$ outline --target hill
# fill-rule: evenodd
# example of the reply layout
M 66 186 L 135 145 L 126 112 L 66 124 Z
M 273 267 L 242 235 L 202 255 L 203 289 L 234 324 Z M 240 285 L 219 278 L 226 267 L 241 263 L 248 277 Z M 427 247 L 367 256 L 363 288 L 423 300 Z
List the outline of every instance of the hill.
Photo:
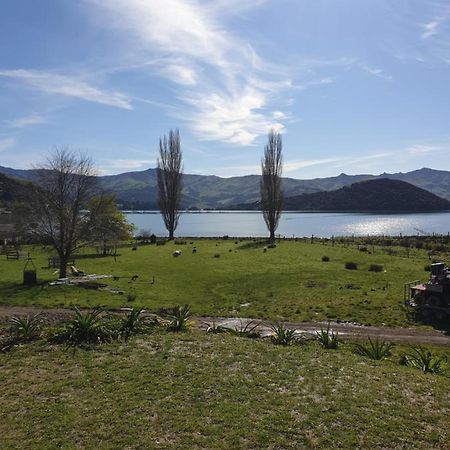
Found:
M 211 176 L 185 174 L 182 202 L 182 208 L 227 209 L 232 205 L 252 203 L 259 199 L 259 184 L 260 176 L 252 175 L 226 178 Z M 431 192 L 443 198 L 450 200 L 450 172 L 424 168 L 413 172 L 375 175 L 366 174 L 354 175 L 341 174 L 333 177 L 304 180 L 289 178 L 283 178 L 283 189 L 286 197 L 292 197 L 304 194 L 336 190 L 354 183 L 368 180 L 385 178 L 404 181 Z M 102 183 L 105 190 L 115 194 L 123 209 L 157 209 L 157 193 L 156 172 L 155 168 L 142 171 L 130 172 L 100 177 Z M 36 170 L 19 170 L 0 166 L 0 173 L 22 180 L 34 180 Z
M 33 189 L 31 183 L 11 178 L 0 173 L 0 207 L 10 206 L 9 205 L 15 202 L 20 202 L 33 195 Z
M 450 210 L 450 202 L 422 189 L 400 180 L 386 179 L 375 179 L 354 184 L 333 191 L 299 195 L 285 198 L 284 205 L 284 210 L 336 211 L 429 211 Z

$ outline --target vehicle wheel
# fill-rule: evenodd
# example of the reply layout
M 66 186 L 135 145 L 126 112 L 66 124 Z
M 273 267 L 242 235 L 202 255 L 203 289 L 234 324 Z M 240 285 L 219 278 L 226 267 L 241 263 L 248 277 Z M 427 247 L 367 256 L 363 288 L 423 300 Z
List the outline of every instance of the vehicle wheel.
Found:
M 418 311 L 420 319 L 421 318 L 425 320 L 429 320 L 432 315 L 431 311 L 428 307 L 424 306 L 425 307 L 421 307 Z
M 429 296 L 426 300 L 426 305 L 430 307 L 437 307 L 441 306 L 441 300 L 439 297 L 432 295 L 433 296 Z

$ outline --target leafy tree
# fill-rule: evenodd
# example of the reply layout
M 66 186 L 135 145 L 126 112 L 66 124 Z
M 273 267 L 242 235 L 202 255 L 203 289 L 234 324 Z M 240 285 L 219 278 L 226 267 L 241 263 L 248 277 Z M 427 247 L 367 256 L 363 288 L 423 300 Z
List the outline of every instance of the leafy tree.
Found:
M 106 255 L 108 244 L 113 243 L 131 238 L 135 227 L 127 221 L 124 215 L 117 207 L 114 195 L 104 195 L 99 197 L 93 197 L 88 204 L 88 222 L 90 225 L 91 233 L 90 238 L 95 242 L 102 242 L 103 254 Z
M 174 131 L 170 130 L 168 138 L 165 136 L 159 141 L 160 152 L 160 156 L 157 161 L 157 179 L 160 211 L 169 234 L 169 239 L 173 239 L 180 215 L 180 207 L 182 184 L 182 155 L 180 145 L 180 137 L 178 129 Z
M 260 184 L 261 204 L 261 208 L 263 216 L 270 234 L 270 241 L 274 242 L 276 229 L 277 229 L 282 210 L 283 194 L 281 188 L 282 160 L 282 139 L 281 135 L 273 130 L 268 133 L 268 142 L 265 146 L 261 167 L 262 167 L 262 175 Z
M 75 153 L 67 148 L 56 148 L 47 161 L 37 172 L 37 185 L 34 197 L 30 203 L 31 211 L 30 219 L 34 225 L 32 232 L 44 242 L 51 244 L 58 254 L 60 263 L 59 272 L 59 277 L 65 277 L 67 262 L 76 250 L 86 243 L 89 238 L 91 225 L 83 212 L 91 198 L 99 193 L 100 189 L 91 158 L 84 154 Z

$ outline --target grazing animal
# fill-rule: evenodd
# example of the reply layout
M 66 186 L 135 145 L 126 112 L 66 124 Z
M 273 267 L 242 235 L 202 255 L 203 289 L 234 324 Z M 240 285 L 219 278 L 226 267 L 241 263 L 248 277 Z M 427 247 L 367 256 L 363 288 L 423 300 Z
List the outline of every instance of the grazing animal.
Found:
M 181 255 L 181 251 L 179 250 L 177 250 L 173 252 L 173 256 L 176 257 L 180 256 Z
M 131 277 L 131 281 L 136 281 L 139 276 L 138 275 L 134 275 Z
M 197 251 L 196 247 L 195 246 L 192 250 L 192 253 L 196 253 Z

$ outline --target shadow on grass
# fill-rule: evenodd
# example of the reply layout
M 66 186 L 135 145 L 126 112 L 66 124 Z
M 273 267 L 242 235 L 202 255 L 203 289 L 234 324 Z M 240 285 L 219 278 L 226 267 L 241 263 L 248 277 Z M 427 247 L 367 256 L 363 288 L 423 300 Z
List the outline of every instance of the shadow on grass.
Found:
M 415 323 L 420 324 L 427 325 L 433 327 L 435 330 L 443 332 L 446 335 L 450 336 L 450 315 L 439 319 L 433 316 L 425 317 L 419 314 L 415 315 Z
M 237 249 L 241 250 L 245 250 L 258 248 L 262 248 L 268 245 L 268 240 L 256 240 L 258 241 L 247 242 L 243 244 L 238 246 Z
M 97 259 L 114 258 L 114 256 L 113 254 L 105 254 L 107 255 L 101 254 L 93 253 L 91 254 L 79 254 L 75 255 L 75 263 L 77 260 L 88 259 Z M 120 257 L 122 255 L 120 254 L 119 253 L 115 255 L 116 257 Z
M 32 299 L 36 298 L 41 295 L 45 288 L 48 284 L 48 281 L 43 280 L 31 285 L 25 285 L 20 282 L 15 283 L 13 282 L 0 282 L 0 304 L 7 304 L 14 303 L 15 300 L 21 298 Z

